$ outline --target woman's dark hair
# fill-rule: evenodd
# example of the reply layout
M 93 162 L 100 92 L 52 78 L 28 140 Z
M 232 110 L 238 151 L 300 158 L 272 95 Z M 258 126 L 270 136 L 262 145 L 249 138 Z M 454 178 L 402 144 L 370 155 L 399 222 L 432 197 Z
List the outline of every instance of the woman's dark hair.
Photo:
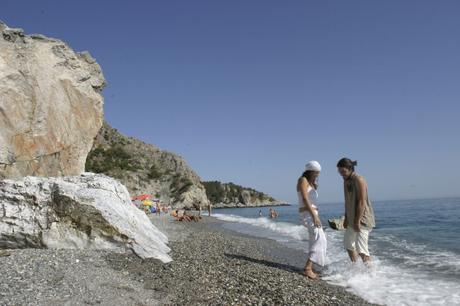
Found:
M 355 166 L 357 166 L 357 161 L 353 161 L 348 158 L 343 158 L 339 160 L 337 164 L 337 167 L 344 168 L 346 168 L 352 171 L 353 173 L 355 170 Z
M 314 189 L 317 189 L 318 187 L 318 185 L 315 180 L 313 176 L 313 173 L 314 175 L 315 171 L 306 170 L 308 171 L 304 171 L 304 174 L 303 172 L 302 177 L 304 177 Z

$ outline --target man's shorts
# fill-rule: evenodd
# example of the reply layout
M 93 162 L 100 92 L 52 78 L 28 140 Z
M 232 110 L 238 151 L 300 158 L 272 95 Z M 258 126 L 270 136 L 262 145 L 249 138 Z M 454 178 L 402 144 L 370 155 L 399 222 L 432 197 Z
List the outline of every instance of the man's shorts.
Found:
M 373 229 L 361 226 L 360 232 L 355 231 L 352 225 L 349 225 L 345 231 L 344 240 L 344 245 L 346 249 L 352 251 L 356 251 L 360 254 L 363 254 L 367 256 L 371 256 L 368 249 L 368 241 L 369 233 Z

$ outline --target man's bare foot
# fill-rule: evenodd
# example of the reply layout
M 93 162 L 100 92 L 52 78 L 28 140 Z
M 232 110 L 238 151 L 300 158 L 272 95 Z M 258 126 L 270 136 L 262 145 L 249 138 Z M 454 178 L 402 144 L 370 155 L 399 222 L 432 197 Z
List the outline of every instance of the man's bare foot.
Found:
M 305 269 L 304 271 L 304 275 L 310 279 L 318 279 L 318 274 L 317 274 L 311 269 Z

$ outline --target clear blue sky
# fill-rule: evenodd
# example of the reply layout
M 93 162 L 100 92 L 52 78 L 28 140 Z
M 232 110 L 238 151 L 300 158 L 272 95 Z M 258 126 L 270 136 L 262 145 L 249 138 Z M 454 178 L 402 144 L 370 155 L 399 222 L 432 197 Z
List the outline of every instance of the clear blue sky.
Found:
M 346 155 L 359 161 L 358 171 L 367 177 L 372 200 L 423 197 L 460 196 L 460 1 L 271 1 L 265 0 L 199 1 L 8 1 L 2 0 L 0 18 L 11 27 L 23 27 L 27 33 L 40 33 L 66 41 L 77 51 L 89 50 L 102 67 L 109 84 L 104 91 L 106 119 L 121 132 L 182 155 L 203 180 L 229 181 L 261 190 L 281 199 L 296 201 L 295 184 L 307 160 L 319 160 L 325 169 L 320 178 L 320 196 L 323 201 L 338 201 L 342 199 L 342 183 L 335 166 L 338 159 Z

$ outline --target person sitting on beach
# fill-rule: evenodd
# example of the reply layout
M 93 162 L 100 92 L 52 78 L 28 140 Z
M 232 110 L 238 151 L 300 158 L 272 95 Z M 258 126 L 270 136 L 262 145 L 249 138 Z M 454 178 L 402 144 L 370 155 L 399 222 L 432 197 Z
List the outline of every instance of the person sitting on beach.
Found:
M 299 212 L 302 225 L 308 229 L 309 237 L 309 247 L 308 258 L 304 270 L 304 275 L 311 279 L 315 279 L 319 277 L 313 270 L 313 263 L 324 267 L 326 255 L 327 242 L 319 216 L 318 209 L 316 205 L 318 197 L 317 188 L 318 188 L 317 179 L 320 174 L 321 168 L 320 164 L 316 161 L 311 161 L 306 164 L 305 171 L 298 180 L 297 185 L 297 191 L 299 202 Z
M 364 178 L 355 172 L 356 161 L 353 161 L 348 158 L 343 158 L 337 163 L 338 171 L 344 181 L 345 209 L 345 217 L 343 225 L 346 229 L 344 237 L 344 245 L 352 262 L 356 262 L 359 254 L 364 263 L 370 262 L 370 254 L 368 248 L 368 240 L 370 232 L 375 225 L 375 220 L 373 208 L 368 196 L 368 191 L 367 184 Z
M 201 216 L 190 215 L 192 216 L 189 216 L 191 220 L 195 222 L 199 222 L 202 218 Z
M 187 215 L 186 211 L 182 209 L 181 209 L 177 211 L 177 215 L 175 217 L 176 220 L 179 221 L 192 221 L 191 216 Z

